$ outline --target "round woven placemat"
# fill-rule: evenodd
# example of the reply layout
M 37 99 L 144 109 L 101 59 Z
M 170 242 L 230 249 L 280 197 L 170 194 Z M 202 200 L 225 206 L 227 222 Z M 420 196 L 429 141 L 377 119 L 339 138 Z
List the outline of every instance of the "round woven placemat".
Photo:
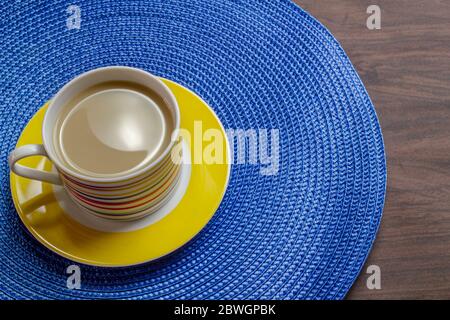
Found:
M 121 298 L 260 299 L 343 298 L 361 269 L 376 235 L 383 208 L 386 178 L 385 158 L 381 132 L 372 103 L 351 63 L 333 36 L 318 22 L 290 1 L 78 1 L 81 12 L 81 29 L 67 29 L 67 4 L 65 0 L 30 5 L 22 1 L 9 1 L 1 5 L 0 80 L 0 187 L 0 298 Z M 279 129 L 280 141 L 278 175 L 261 175 L 262 164 L 234 164 L 232 170 L 230 184 L 222 204 L 212 220 L 198 236 L 179 251 L 157 262 L 129 268 L 110 269 L 81 266 L 81 290 L 69 290 L 66 286 L 66 269 L 71 263 L 38 244 L 25 230 L 14 209 L 10 194 L 7 155 L 14 147 L 20 132 L 32 116 L 63 84 L 84 71 L 106 65 L 127 65 L 141 68 L 184 85 L 198 94 L 211 105 L 227 129 Z

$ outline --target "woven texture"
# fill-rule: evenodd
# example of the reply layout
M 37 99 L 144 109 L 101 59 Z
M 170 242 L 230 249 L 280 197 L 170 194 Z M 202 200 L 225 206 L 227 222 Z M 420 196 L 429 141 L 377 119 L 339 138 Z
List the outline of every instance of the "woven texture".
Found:
M 385 158 L 381 132 L 372 103 L 351 63 L 333 36 L 318 22 L 290 1 L 155 1 L 75 1 L 81 10 L 81 28 L 70 30 L 66 27 L 68 1 L 41 1 L 30 4 L 25 1 L 8 1 L 0 6 L 0 146 L 1 150 L 0 169 L 0 298 L 69 298 L 196 299 L 339 299 L 344 297 L 361 269 L 376 235 L 383 208 L 386 178 Z M 23 128 L 35 112 L 64 84 L 76 75 L 94 68 L 108 65 L 125 65 L 138 67 L 177 82 L 193 90 L 211 105 L 226 128 L 278 128 L 280 132 L 280 165 L 278 175 L 262 176 L 258 165 L 234 165 L 225 199 L 211 221 L 197 237 L 177 252 L 157 262 L 129 268 L 110 269 L 81 266 L 82 286 L 80 290 L 66 289 L 66 269 L 71 263 L 38 244 L 26 231 L 15 212 L 10 194 L 7 155 L 13 148 Z

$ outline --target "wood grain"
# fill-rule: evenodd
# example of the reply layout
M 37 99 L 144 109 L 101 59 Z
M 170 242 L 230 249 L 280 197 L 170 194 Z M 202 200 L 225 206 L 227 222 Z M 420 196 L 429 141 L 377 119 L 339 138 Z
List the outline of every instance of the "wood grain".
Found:
M 450 0 L 378 0 L 374 1 L 350 0 L 294 0 L 303 8 L 309 12 L 325 25 L 341 43 L 360 75 L 374 103 L 383 131 L 387 157 L 388 173 L 387 196 L 381 225 L 376 242 L 363 270 L 347 297 L 353 299 L 450 299 Z M 367 6 L 375 4 L 381 7 L 381 30 L 369 30 L 366 26 Z M 365 271 L 372 263 L 381 267 L 381 290 L 370 290 L 365 286 L 368 275 Z

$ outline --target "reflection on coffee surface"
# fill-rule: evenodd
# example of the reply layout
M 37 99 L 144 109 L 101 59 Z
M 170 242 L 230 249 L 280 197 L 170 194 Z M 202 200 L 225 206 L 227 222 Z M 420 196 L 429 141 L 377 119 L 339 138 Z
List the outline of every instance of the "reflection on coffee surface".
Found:
M 70 100 L 59 114 L 54 133 L 55 145 L 59 157 L 75 171 L 92 176 L 104 175 L 113 176 L 132 172 L 148 164 L 159 156 L 169 144 L 174 125 L 173 115 L 161 97 L 146 87 L 128 82 L 107 82 L 87 89 Z

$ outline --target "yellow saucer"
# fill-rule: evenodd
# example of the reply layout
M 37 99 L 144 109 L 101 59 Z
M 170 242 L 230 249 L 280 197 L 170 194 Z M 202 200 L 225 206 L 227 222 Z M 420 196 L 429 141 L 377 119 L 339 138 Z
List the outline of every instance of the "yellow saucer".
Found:
M 206 225 L 217 209 L 224 195 L 228 182 L 230 170 L 230 164 L 198 164 L 192 163 L 190 180 L 183 198 L 174 209 L 160 220 L 138 230 L 123 232 L 104 232 L 87 227 L 72 219 L 61 207 L 51 185 L 20 177 L 12 173 L 10 178 L 12 197 L 17 211 L 23 223 L 35 238 L 45 246 L 56 253 L 71 260 L 88 265 L 114 267 L 135 265 L 151 261 L 169 254 L 189 241 Z M 219 130 L 223 133 L 224 159 L 228 159 L 230 153 L 225 131 L 215 114 L 203 100 L 187 89 L 166 79 L 162 79 L 175 95 L 180 107 L 181 119 L 181 127 L 189 131 L 194 136 L 194 121 L 202 121 L 203 131 L 210 128 Z M 32 118 L 23 131 L 17 143 L 17 147 L 28 144 L 42 144 L 41 131 L 42 122 L 48 104 L 45 104 Z M 43 157 L 33 157 L 21 160 L 21 164 L 31 167 L 39 167 L 50 171 L 52 167 L 50 161 Z M 193 145 L 190 154 L 194 154 Z

